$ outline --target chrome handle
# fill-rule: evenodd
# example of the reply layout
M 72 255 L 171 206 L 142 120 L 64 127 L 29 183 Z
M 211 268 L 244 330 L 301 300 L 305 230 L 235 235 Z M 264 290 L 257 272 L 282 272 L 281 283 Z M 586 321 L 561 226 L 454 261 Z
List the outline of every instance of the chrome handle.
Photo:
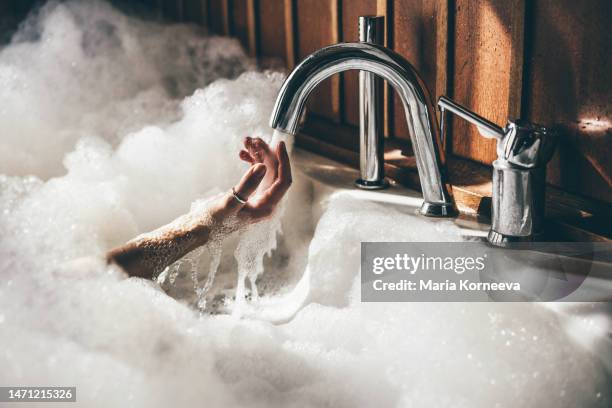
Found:
M 438 101 L 439 106 L 442 114 L 441 117 L 444 117 L 445 110 L 447 110 L 475 125 L 478 129 L 481 135 L 488 138 L 502 139 L 505 133 L 503 128 L 477 114 L 458 104 L 445 96 L 441 96 Z
M 544 222 L 545 186 L 545 163 L 550 159 L 554 146 L 554 132 L 540 126 L 520 120 L 509 121 L 504 129 L 449 99 L 443 95 L 438 102 L 441 112 L 441 123 L 443 124 L 446 109 L 475 125 L 483 136 L 497 139 L 497 159 L 493 162 L 491 226 L 488 237 L 490 243 L 497 246 L 507 246 L 515 242 L 536 240 L 541 236 Z

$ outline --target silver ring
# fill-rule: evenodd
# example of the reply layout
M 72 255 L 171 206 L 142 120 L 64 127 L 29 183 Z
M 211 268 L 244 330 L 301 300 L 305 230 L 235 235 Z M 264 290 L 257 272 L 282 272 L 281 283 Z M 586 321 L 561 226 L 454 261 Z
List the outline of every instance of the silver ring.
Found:
M 248 200 L 245 200 L 240 197 L 236 192 L 234 187 L 232 187 L 231 191 L 234 198 L 241 204 L 246 204 Z

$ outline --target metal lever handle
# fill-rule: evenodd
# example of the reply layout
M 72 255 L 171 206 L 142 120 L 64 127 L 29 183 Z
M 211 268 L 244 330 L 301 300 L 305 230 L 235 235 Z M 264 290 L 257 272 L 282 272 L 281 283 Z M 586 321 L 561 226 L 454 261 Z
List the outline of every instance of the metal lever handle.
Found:
M 492 202 L 491 229 L 488 236 L 489 243 L 498 246 L 506 246 L 513 242 L 534 240 L 540 236 L 543 228 L 545 195 L 545 163 L 550 159 L 554 145 L 553 132 L 543 127 L 520 120 L 509 121 L 506 127 L 502 128 L 442 95 L 438 101 L 441 111 L 441 128 L 444 123 L 445 110 L 448 110 L 478 127 L 481 136 L 497 139 L 497 159 L 493 163 Z
M 447 110 L 475 125 L 478 129 L 481 135 L 487 138 L 503 139 L 505 133 L 503 129 L 494 123 L 478 115 L 453 101 L 445 96 L 441 96 L 438 101 L 442 114 L 441 116 L 443 119 L 445 110 Z

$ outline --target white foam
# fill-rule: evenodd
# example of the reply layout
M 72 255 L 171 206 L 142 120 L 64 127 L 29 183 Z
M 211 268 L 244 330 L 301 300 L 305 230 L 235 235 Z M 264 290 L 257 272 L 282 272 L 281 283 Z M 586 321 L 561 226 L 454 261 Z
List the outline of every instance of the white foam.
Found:
M 0 134 L 0 256 L 0 385 L 77 385 L 79 406 L 219 406 L 299 407 L 410 406 L 487 406 L 562 407 L 609 405 L 609 388 L 595 349 L 603 328 L 577 344 L 567 334 L 558 313 L 534 304 L 364 304 L 359 301 L 359 242 L 363 240 L 459 240 L 458 230 L 450 223 L 433 223 L 385 204 L 361 201 L 339 191 L 320 203 L 312 184 L 294 167 L 294 183 L 278 220 L 256 232 L 258 244 L 239 235 L 228 237 L 222 248 L 212 247 L 192 255 L 196 273 L 196 298 L 191 264 L 177 270 L 167 296 L 155 283 L 125 278 L 118 269 L 104 265 L 104 251 L 169 222 L 189 210 L 192 202 L 230 188 L 247 168 L 236 158 L 244 135 L 274 138 L 267 124 L 282 75 L 248 72 L 233 80 L 219 80 L 182 98 L 220 76 L 234 76 L 251 65 L 234 40 L 203 38 L 194 28 L 142 22 L 122 15 L 103 2 L 68 2 L 46 6 L 38 17 L 31 19 L 12 44 L 0 50 Z M 244 275 L 257 279 L 259 300 L 246 302 L 240 319 L 224 314 L 201 314 L 199 310 L 230 310 L 240 262 Z M 270 258 L 259 256 L 275 247 Z M 217 271 L 208 283 L 208 270 Z M 581 325 L 569 324 L 575 333 Z
M 251 66 L 237 42 L 222 38 L 203 38 L 195 27 L 162 25 L 126 17 L 104 2 L 69 1 L 64 4 L 49 3 L 24 23 L 10 45 L 0 51 L 0 130 L 3 138 L 0 150 L 0 172 L 20 175 L 32 173 L 45 177 L 62 174 L 61 160 L 65 153 L 73 148 L 76 141 L 84 135 L 101 137 L 114 145 L 129 131 L 139 129 L 145 124 L 162 124 L 179 117 L 178 104 L 184 95 L 221 77 L 234 77 Z

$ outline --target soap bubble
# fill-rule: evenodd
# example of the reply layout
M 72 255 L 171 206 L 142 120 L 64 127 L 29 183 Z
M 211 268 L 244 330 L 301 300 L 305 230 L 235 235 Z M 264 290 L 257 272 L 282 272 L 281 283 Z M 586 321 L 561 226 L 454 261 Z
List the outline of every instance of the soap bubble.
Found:
M 292 138 L 271 132 L 267 122 L 284 75 L 257 71 L 235 40 L 207 36 L 190 25 L 166 25 L 126 16 L 101 1 L 49 2 L 25 21 L 10 43 L 0 49 L 0 293 L 0 384 L 77 386 L 79 406 L 216 407 L 493 406 L 555 407 L 610 406 L 609 386 L 597 354 L 608 326 L 605 316 L 596 318 L 597 328 L 577 336 L 583 325 L 563 318 L 566 313 L 536 304 L 369 304 L 360 302 L 359 241 L 460 241 L 462 231 L 451 221 L 431 222 L 403 208 L 361 199 L 310 179 L 299 167 L 316 159 L 305 155 L 301 166 L 294 160 L 294 183 L 279 212 L 268 222 L 220 237 L 167 270 L 157 282 L 126 278 L 120 268 L 104 263 L 106 251 L 192 211 L 204 211 L 206 200 L 228 191 L 248 167 L 237 159 L 243 138 L 250 134 L 275 144 L 282 137 L 291 149 Z M 506 347 L 501 331 L 517 333 L 538 341 L 514 341 Z M 236 286 L 246 278 L 256 282 L 244 284 L 244 302 L 236 307 Z M 236 309 L 243 318 L 230 315 Z

